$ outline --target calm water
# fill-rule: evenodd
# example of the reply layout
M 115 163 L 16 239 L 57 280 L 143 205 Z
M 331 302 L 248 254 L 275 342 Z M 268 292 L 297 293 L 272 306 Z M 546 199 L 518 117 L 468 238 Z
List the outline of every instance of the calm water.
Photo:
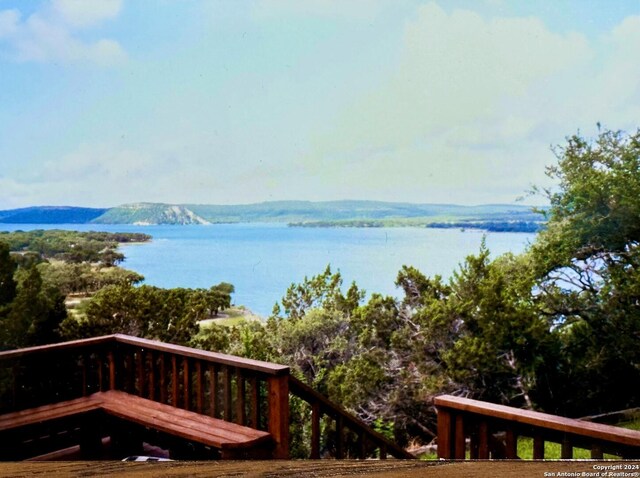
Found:
M 479 231 L 461 231 L 457 229 L 399 228 L 293 228 L 278 224 L 247 224 L 196 226 L 70 225 L 20 225 L 0 224 L 0 230 L 60 229 L 97 230 L 116 232 L 143 232 L 153 236 L 152 243 L 124 246 L 121 251 L 127 256 L 123 266 L 143 274 L 146 278 L 145 283 L 162 287 L 208 287 L 223 281 L 233 283 L 236 290 L 233 299 L 236 304 L 243 304 L 260 315 L 267 316 L 291 283 L 322 272 L 329 263 L 334 270 L 341 270 L 345 286 L 354 281 L 368 292 L 399 295 L 393 283 L 402 264 L 411 265 L 428 275 L 439 274 L 448 278 L 468 254 L 477 253 L 484 233 Z M 486 241 L 493 257 L 507 251 L 520 252 L 535 238 L 533 234 L 511 233 L 486 233 Z

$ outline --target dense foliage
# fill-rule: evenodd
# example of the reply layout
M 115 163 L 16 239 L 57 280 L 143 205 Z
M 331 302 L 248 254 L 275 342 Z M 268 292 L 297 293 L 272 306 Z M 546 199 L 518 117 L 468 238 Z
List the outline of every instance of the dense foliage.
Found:
M 35 230 L 30 231 L 0 232 L 0 240 L 8 245 L 11 251 L 17 252 L 27 256 L 28 260 L 39 260 L 57 259 L 72 263 L 100 263 L 107 266 L 114 266 L 125 258 L 117 249 L 119 243 L 144 242 L 151 239 L 149 235 L 138 233 L 83 232 L 59 230 Z
M 109 285 L 133 285 L 142 282 L 144 277 L 138 273 L 118 267 L 99 267 L 86 263 L 73 263 L 58 261 L 44 261 L 37 265 L 44 281 L 58 288 L 64 296 L 73 295 L 86 296 L 94 293 Z
M 549 384 L 538 388 L 554 392 L 540 395 L 539 404 L 547 409 L 576 414 L 639 405 L 637 388 L 625 385 L 637 383 L 640 377 L 640 131 L 630 135 L 604 130 L 594 142 L 577 136 L 569 138 L 566 146 L 558 150 L 558 164 L 548 169 L 548 174 L 560 184 L 557 190 L 545 192 L 551 205 L 548 215 L 548 228 L 540 234 L 530 253 L 538 277 L 536 297 L 541 313 L 553 319 L 554 332 L 560 343 L 552 370 L 540 379 Z
M 32 264 L 25 267 L 20 267 L 10 254 L 8 245 L 0 241 L 0 350 L 57 342 L 60 338 L 58 327 L 61 322 L 66 316 L 64 297 L 57 288 L 44 283 L 36 266 Z
M 67 338 L 83 338 L 114 333 L 119 333 L 159 340 L 176 344 L 186 344 L 198 331 L 198 321 L 216 316 L 219 310 L 230 306 L 233 286 L 224 282 L 208 289 L 187 289 L 183 288 L 165 289 L 149 286 L 134 287 L 127 283 L 107 286 L 95 294 L 84 310 L 82 318 L 70 318 L 61 324 L 62 334 Z

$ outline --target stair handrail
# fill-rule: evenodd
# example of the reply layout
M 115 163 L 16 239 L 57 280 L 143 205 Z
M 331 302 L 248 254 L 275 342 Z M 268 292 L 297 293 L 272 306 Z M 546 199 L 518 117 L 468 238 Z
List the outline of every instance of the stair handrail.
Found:
M 319 458 L 319 419 L 322 414 L 330 416 L 344 427 L 349 428 L 353 431 L 361 434 L 377 446 L 380 450 L 380 458 L 385 459 L 387 452 L 397 459 L 416 459 L 413 455 L 380 433 L 373 429 L 363 421 L 350 413 L 294 376 L 289 375 L 290 393 L 308 403 L 312 408 L 312 449 L 311 458 Z M 362 449 L 359 458 L 366 458 Z

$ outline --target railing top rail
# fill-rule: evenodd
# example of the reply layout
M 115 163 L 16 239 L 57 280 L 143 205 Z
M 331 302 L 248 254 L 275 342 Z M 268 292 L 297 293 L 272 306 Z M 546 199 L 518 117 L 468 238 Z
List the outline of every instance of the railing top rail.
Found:
M 414 459 L 414 456 L 388 439 L 383 435 L 370 428 L 366 423 L 349 413 L 341 407 L 331 401 L 298 379 L 293 376 L 289 376 L 290 392 L 309 403 L 316 401 L 320 403 L 329 414 L 340 415 L 346 423 L 366 432 L 370 437 L 380 444 L 385 444 L 389 452 L 397 458 L 406 459 Z
M 215 363 L 247 369 L 260 372 L 271 375 L 287 375 L 290 367 L 273 363 L 249 359 L 220 353 L 212 352 L 146 339 L 119 334 L 115 334 L 114 338 L 116 342 L 125 344 L 138 346 L 158 351 L 176 354 Z
M 640 446 L 640 431 L 631 430 L 619 427 L 590 422 L 527 410 L 470 399 L 446 395 L 435 397 L 434 403 L 437 408 L 447 408 L 469 413 L 531 426 L 553 430 L 631 446 Z
M 16 358 L 22 357 L 28 355 L 51 352 L 53 351 L 85 347 L 113 342 L 115 339 L 115 335 L 108 335 L 93 338 L 76 340 L 58 343 L 4 351 L 0 352 L 0 360 Z
M 137 346 L 158 351 L 170 353 L 211 362 L 250 370 L 277 376 L 289 374 L 289 367 L 287 366 L 224 354 L 212 352 L 135 337 L 119 334 L 115 334 L 86 339 L 77 340 L 0 352 L 0 360 L 18 358 L 30 355 L 46 353 L 77 348 L 82 348 L 111 343 L 119 343 Z

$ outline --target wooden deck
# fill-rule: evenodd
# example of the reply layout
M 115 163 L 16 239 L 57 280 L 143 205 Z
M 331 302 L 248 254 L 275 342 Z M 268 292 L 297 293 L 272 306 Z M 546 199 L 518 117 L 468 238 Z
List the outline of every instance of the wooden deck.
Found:
M 80 462 L 50 463 L 4 463 L 0 468 L 0 478 L 29 477 L 94 477 L 115 476 L 127 478 L 147 478 L 151 477 L 182 478 L 186 476 L 197 478 L 233 477 L 240 478 L 291 478 L 306 477 L 323 478 L 364 477 L 387 478 L 463 478 L 490 477 L 511 478 L 557 476 L 622 476 L 614 473 L 626 472 L 631 474 L 637 471 L 640 462 L 556 461 L 551 462 L 495 461 L 469 462 L 427 462 L 415 460 L 366 460 L 362 461 L 346 460 L 303 460 L 292 461 L 256 461 L 249 463 L 241 461 L 203 462 L 128 463 L 116 462 Z M 609 471 L 595 468 L 610 465 Z
M 116 334 L 108 336 L 4 352 L 0 352 L 0 440 L 13 444 L 0 451 L 0 459 L 11 460 L 46 454 L 81 443 L 85 457 L 100 457 L 101 438 L 116 436 L 116 445 L 131 444 L 132 450 L 141 448 L 140 432 L 157 431 L 159 441 L 169 435 L 190 443 L 178 443 L 172 448 L 186 450 L 193 443 L 215 448 L 220 458 L 285 459 L 289 457 L 289 399 L 295 395 L 308 405 L 311 415 L 310 458 L 328 457 L 339 458 L 414 458 L 410 454 L 313 390 L 291 377 L 286 366 Z M 198 451 L 191 458 L 210 455 Z M 104 415 L 119 421 L 106 423 Z M 136 437 L 123 438 L 134 433 Z
M 134 448 L 141 449 L 142 439 L 153 445 L 168 444 L 165 448 L 180 458 L 274 459 L 285 460 L 289 457 L 290 435 L 289 399 L 295 397 L 300 400 L 295 407 L 305 407 L 311 425 L 307 445 L 311 459 L 324 458 L 347 459 L 343 464 L 314 465 L 315 461 L 293 467 L 299 472 L 306 468 L 319 477 L 328 470 L 353 474 L 385 473 L 392 468 L 411 470 L 427 466 L 423 471 L 429 473 L 434 464 L 427 465 L 408 460 L 413 456 L 289 374 L 289 367 L 120 335 L 108 336 L 0 353 L 0 459 L 11 461 L 42 455 L 81 444 L 83 456 L 100 459 L 99 451 L 107 437 L 116 450 L 130 451 L 123 456 L 139 454 Z M 513 459 L 518 457 L 517 443 L 520 436 L 533 438 L 533 459 L 544 459 L 544 445 L 547 441 L 562 444 L 562 458 L 572 459 L 574 447 L 590 449 L 592 458 L 601 459 L 607 454 L 634 459 L 640 457 L 640 432 L 449 396 L 442 396 L 435 399 L 438 416 L 438 455 L 444 459 Z M 387 458 L 396 457 L 387 464 L 347 461 L 354 458 Z M 263 476 L 260 468 L 243 464 L 255 476 Z M 271 468 L 286 475 L 288 467 L 272 463 Z

